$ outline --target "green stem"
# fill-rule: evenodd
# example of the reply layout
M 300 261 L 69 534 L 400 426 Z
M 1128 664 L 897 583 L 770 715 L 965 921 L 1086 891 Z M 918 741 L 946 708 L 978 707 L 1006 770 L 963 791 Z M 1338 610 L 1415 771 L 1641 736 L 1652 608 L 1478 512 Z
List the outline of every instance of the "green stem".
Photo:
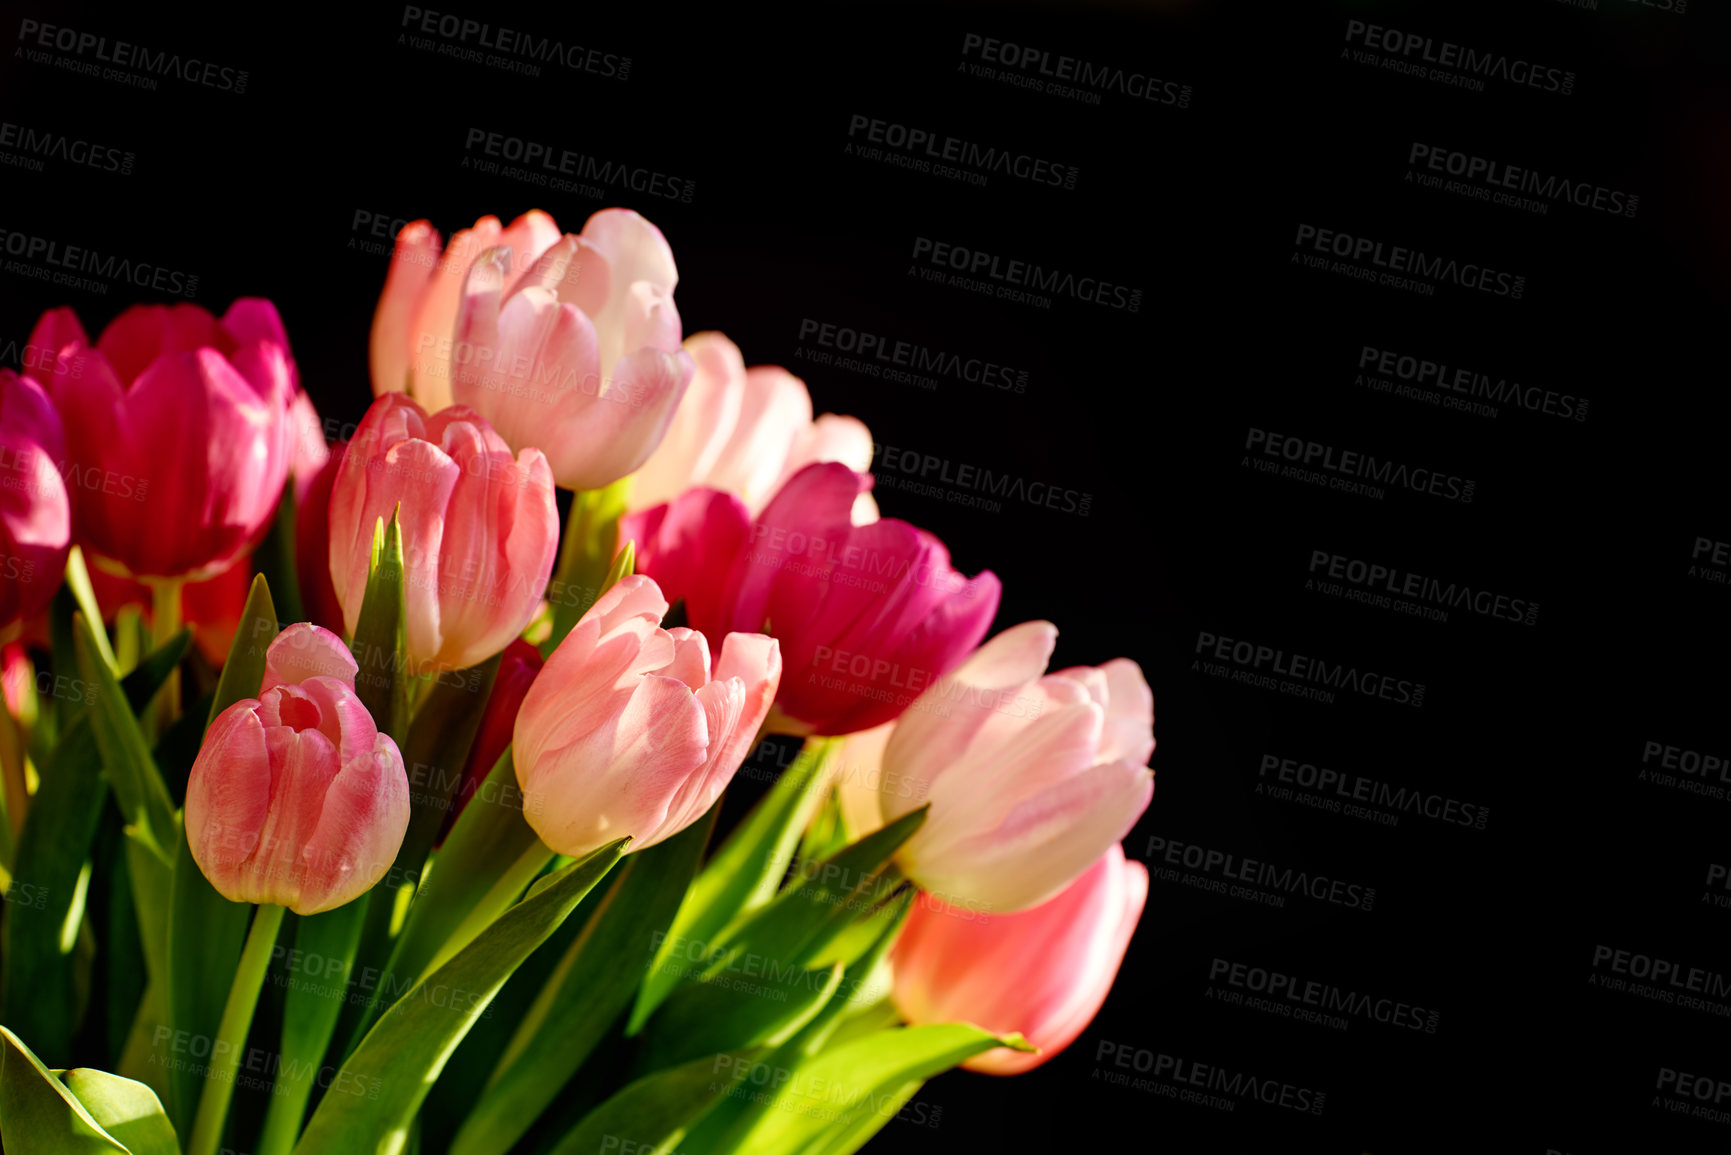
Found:
M 186 1155 L 217 1155 L 227 1111 L 234 1089 L 234 1081 L 268 965 L 285 910 L 281 905 L 264 904 L 257 907 L 221 1019 Z
M 0 698 L 0 769 L 3 769 L 6 818 L 14 839 L 21 833 L 30 800 L 27 784 L 25 765 L 26 744 L 19 724 L 4 701 Z M 5 864 L 10 869 L 12 859 L 8 853 Z
M 181 591 L 185 580 L 181 578 L 153 578 L 149 582 L 153 597 L 151 640 L 150 650 L 155 651 L 181 631 L 182 623 Z M 153 742 L 168 730 L 179 717 L 181 688 L 179 667 L 171 671 L 150 706 L 151 731 L 150 736 Z

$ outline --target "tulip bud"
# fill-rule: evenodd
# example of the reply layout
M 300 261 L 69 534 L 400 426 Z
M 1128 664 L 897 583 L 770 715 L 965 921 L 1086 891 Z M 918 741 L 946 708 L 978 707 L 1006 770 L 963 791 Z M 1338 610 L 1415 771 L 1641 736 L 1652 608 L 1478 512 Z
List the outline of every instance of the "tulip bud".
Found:
M 387 734 L 381 734 L 354 691 L 357 663 L 338 637 L 310 623 L 296 623 L 269 645 L 259 698 L 238 701 L 213 720 L 188 778 L 184 824 L 193 858 L 215 889 L 230 901 L 280 904 L 304 916 L 332 909 L 359 897 L 389 871 L 410 820 L 408 782 L 399 748 Z
M 1062 889 L 1132 828 L 1153 797 L 1153 697 L 1137 665 L 1124 659 L 1042 675 L 1055 645 L 1058 630 L 1048 622 L 1033 621 L 1005 630 L 981 647 L 952 674 L 919 696 L 889 731 L 851 736 L 843 752 L 842 798 L 853 830 L 874 803 L 884 823 L 930 802 L 928 819 L 896 856 L 909 878 L 953 905 L 1000 913 L 1028 909 Z
M 1098 1012 L 1118 972 L 1146 900 L 1149 878 L 1142 863 L 1129 862 L 1116 842 L 1071 884 L 1039 906 L 1011 915 L 985 915 L 924 895 L 916 902 L 891 956 L 894 973 L 893 1003 L 912 1025 L 964 1021 L 1000 1035 L 1018 1031 L 1040 1051 L 1031 1054 L 998 1047 L 963 1062 L 962 1067 L 991 1075 L 1016 1075 L 1043 1064 L 1074 1041 Z
M 386 393 L 374 402 L 342 457 L 329 504 L 330 574 L 343 606 L 345 629 L 352 635 L 358 623 L 367 583 L 375 525 L 399 511 L 406 572 L 407 648 L 417 672 L 468 668 L 500 652 L 537 612 L 552 570 L 559 534 L 552 476 L 540 451 L 526 448 L 515 458 L 490 425 L 474 411 L 457 405 L 428 417 L 419 404 L 399 393 Z
M 708 645 L 703 635 L 683 627 L 666 632 L 658 627 L 669 606 L 654 581 L 639 574 L 622 578 L 595 603 L 554 651 L 523 701 L 514 732 L 514 767 L 525 798 L 525 818 L 549 848 L 576 858 L 620 836 L 632 835 L 632 852 L 652 846 L 685 828 L 708 811 L 748 753 L 778 687 L 782 665 L 776 640 L 759 634 L 733 633 L 726 638 L 712 672 Z

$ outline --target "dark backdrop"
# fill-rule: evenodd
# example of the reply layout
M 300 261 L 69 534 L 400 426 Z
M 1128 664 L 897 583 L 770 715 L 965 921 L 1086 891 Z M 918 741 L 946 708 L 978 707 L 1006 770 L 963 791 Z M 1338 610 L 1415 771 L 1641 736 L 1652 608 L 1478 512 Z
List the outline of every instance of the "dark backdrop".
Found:
M 996 629 L 1041 616 L 1061 626 L 1057 666 L 1133 657 L 1157 695 L 1157 796 L 1125 847 L 1156 872 L 1145 915 L 1106 1007 L 1066 1054 L 1015 1081 L 952 1073 L 929 1083 L 873 1150 L 1143 1147 L 1168 1151 L 1719 1151 L 1731 1140 L 1726 819 L 1731 816 L 1726 687 L 1724 336 L 1731 249 L 1731 101 L 1724 13 L 1681 0 L 1089 5 L 811 5 L 766 18 L 451 4 L 449 14 L 591 49 L 530 76 L 464 58 L 479 35 L 426 33 L 404 7 L 353 5 L 319 15 L 236 5 L 204 19 L 67 4 L 15 6 L 0 49 L 0 120 L 125 153 L 125 173 L 4 149 L 0 328 L 10 366 L 40 310 L 69 302 L 93 333 L 132 301 L 176 298 L 113 276 L 77 286 L 43 281 L 32 238 L 164 268 L 216 312 L 242 294 L 274 297 L 320 413 L 352 423 L 369 403 L 365 342 L 395 226 L 425 216 L 446 236 L 480 216 L 545 208 L 569 231 L 606 204 L 637 208 L 664 229 L 677 255 L 685 330 L 723 329 L 754 363 L 783 363 L 808 381 L 818 409 L 859 415 L 874 431 L 881 508 L 939 533 L 965 572 L 994 568 L 1006 591 Z M 472 130 L 594 156 L 649 183 L 575 191 L 464 166 Z M 28 19 L 213 64 L 145 87 L 64 66 L 102 64 L 19 35 Z M 1034 178 L 964 166 L 973 178 L 870 153 L 873 119 L 1045 161 Z M 956 356 L 918 382 L 841 363 L 846 331 Z M 1399 371 L 1426 361 L 1485 376 L 1498 397 L 1408 391 Z M 1477 157 L 1537 174 L 1529 205 L 1499 203 L 1482 173 L 1447 173 Z M 992 262 L 1067 273 L 1031 303 L 996 295 Z M 1315 241 L 1327 231 L 1376 279 L 1422 251 L 1416 286 L 1365 280 Z M 984 255 L 978 293 L 929 261 L 938 243 Z M 1381 494 L 1332 487 L 1348 451 L 1376 459 Z M 1253 1003 L 1268 974 L 1324 1002 Z M 1409 574 L 1447 620 L 1392 603 Z M 1188 1100 L 1207 1066 L 1231 1085 Z M 1676 1091 L 1680 1074 L 1709 1080 L 1706 1101 Z M 1314 457 L 1302 477 L 1269 447 Z

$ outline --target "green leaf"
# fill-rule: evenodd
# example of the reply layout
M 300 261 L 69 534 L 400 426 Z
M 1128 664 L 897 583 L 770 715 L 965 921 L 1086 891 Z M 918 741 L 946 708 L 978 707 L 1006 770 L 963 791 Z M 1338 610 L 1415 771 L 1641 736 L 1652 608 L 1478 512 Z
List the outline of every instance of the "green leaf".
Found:
M 753 1068 L 754 1051 L 709 1055 L 672 1069 L 657 1072 L 629 1084 L 592 1111 L 553 1148 L 552 1155 L 587 1155 L 600 1151 L 629 1151 L 636 1155 L 663 1155 L 682 1150 L 681 1140 L 718 1103 L 731 1094 L 748 1089 L 741 1084 Z
M 405 574 L 400 525 L 395 512 L 387 528 L 382 517 L 376 522 L 369 576 L 351 649 L 360 669 L 355 682 L 357 695 L 368 709 L 381 732 L 389 734 L 400 748 L 405 744 L 409 718 L 408 686 L 410 673 L 406 656 L 406 611 Z
M 288 957 L 278 1066 L 263 1128 L 257 1147 L 259 1155 L 290 1151 L 298 1135 L 317 1075 L 348 993 L 348 985 L 368 908 L 366 902 L 354 901 L 337 908 L 310 916 L 296 916 L 293 952 Z
M 809 738 L 794 761 L 706 865 L 692 885 L 637 997 L 626 1034 L 637 1035 L 655 1009 L 678 985 L 686 970 L 671 959 L 673 949 L 695 942 L 704 956 L 715 952 L 719 931 L 743 912 L 765 904 L 775 895 L 804 829 L 821 799 L 824 763 L 838 745 L 834 739 Z
M 176 823 L 172 803 L 137 720 L 117 682 L 112 668 L 99 652 L 96 639 L 102 632 L 99 623 L 94 630 L 81 614 L 74 619 L 79 671 L 92 697 L 90 719 L 110 784 L 125 819 L 164 861 L 173 846 Z
M 968 1024 L 947 1023 L 889 1030 L 825 1052 L 793 1068 L 773 1070 L 771 1081 L 780 1083 L 773 1103 L 750 1120 L 747 1127 L 730 1133 L 713 1146 L 687 1145 L 690 1155 L 703 1151 L 746 1151 L 756 1155 L 797 1155 L 810 1149 L 823 1149 L 826 1136 L 834 1136 L 894 1104 L 887 1117 L 891 1118 L 908 1083 L 928 1079 L 976 1055 L 1003 1045 L 1024 1051 L 1033 1050 L 1019 1035 L 997 1036 Z
M 572 941 L 514 1035 L 451 1147 L 451 1155 L 498 1155 L 509 1150 L 556 1097 L 630 1002 L 691 881 L 719 811 L 719 803 L 703 818 L 666 841 L 629 856 L 578 936 Z
M 736 965 L 737 958 L 753 955 L 781 961 L 782 966 L 808 966 L 828 958 L 819 959 L 848 926 L 889 899 L 901 879 L 893 870 L 882 872 L 891 855 L 922 826 L 930 804 L 908 813 L 817 864 L 800 864 L 788 886 L 769 905 L 748 914 L 716 936 L 726 945 L 704 973 L 706 978 Z
M 807 1155 L 850 1155 L 861 1148 L 890 1121 L 895 1118 L 906 1104 L 924 1084 L 924 1080 L 913 1080 L 880 1099 L 871 1111 L 857 1113 L 849 1118 L 838 1120 L 811 1145 L 806 1148 Z
M 69 1061 L 73 1014 L 70 929 L 82 918 L 78 880 L 88 856 L 109 791 L 95 737 L 86 715 L 73 718 L 47 761 L 40 764 L 40 783 L 18 845 L 12 885 L 19 892 L 11 897 L 4 925 L 4 947 L 0 960 L 0 1015 L 18 1031 L 36 1041 L 39 1052 L 56 1065 Z M 122 689 L 135 716 L 144 709 L 192 641 L 189 630 L 166 643 L 123 680 Z M 84 680 L 67 680 L 66 700 L 88 705 Z
M 523 900 L 508 910 L 450 960 L 408 992 L 384 1014 L 345 1063 L 315 1113 L 295 1150 L 300 1155 L 370 1155 L 396 1149 L 407 1137 L 413 1119 L 448 1058 L 514 970 L 555 930 L 619 858 L 630 839 L 619 839 L 537 882 Z
M 77 1068 L 62 1072 L 60 1078 L 98 1124 L 133 1155 L 180 1155 L 180 1148 L 175 1131 L 168 1119 L 156 1094 L 145 1084 L 92 1068 Z
M 279 620 L 269 585 L 264 575 L 255 576 L 218 683 L 205 724 L 207 728 L 221 713 L 236 702 L 257 697 L 264 675 L 268 648 L 279 632 Z
M 105 630 L 101 626 L 103 619 L 83 557 L 80 545 L 73 545 L 68 556 L 65 583 L 85 621 L 98 623 L 91 641 L 104 663 L 111 671 L 119 668 Z M 59 663 L 57 654 L 56 669 L 69 669 L 70 665 Z
M 0 1128 L 9 1155 L 130 1155 L 126 1147 L 109 1134 L 70 1090 L 55 1077 L 11 1030 L 0 1026 Z

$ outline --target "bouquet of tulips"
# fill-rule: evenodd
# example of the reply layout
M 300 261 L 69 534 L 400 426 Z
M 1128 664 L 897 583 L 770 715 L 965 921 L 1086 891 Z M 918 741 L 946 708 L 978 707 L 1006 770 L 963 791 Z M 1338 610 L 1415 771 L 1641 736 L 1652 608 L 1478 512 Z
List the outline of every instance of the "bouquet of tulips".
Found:
M 903 1111 L 924 1081 L 958 1065 L 997 1076 L 1025 1072 L 1071 1043 L 1103 1004 L 1143 907 L 1148 873 L 1117 845 L 1152 799 L 1153 695 L 1132 661 L 1046 672 L 1058 631 L 1036 620 L 987 636 L 999 606 L 995 575 L 961 576 L 934 535 L 880 514 L 870 495 L 871 435 L 857 419 L 814 414 L 804 383 L 778 367 L 751 368 L 720 333 L 682 334 L 672 250 L 659 230 L 635 212 L 606 209 L 568 235 L 541 211 L 441 237 L 424 221 L 401 230 L 370 336 L 374 401 L 358 426 L 333 432 L 313 412 L 275 306 L 242 298 L 219 318 L 191 304 L 132 306 L 91 340 L 70 308 L 49 310 L 29 338 L 22 375 L 0 370 L 0 583 L 3 930 L 0 947 L 0 1130 L 7 1151 L 168 1153 L 853 1152 Z M 740 770 L 771 783 L 745 817 L 722 829 L 720 796 Z

